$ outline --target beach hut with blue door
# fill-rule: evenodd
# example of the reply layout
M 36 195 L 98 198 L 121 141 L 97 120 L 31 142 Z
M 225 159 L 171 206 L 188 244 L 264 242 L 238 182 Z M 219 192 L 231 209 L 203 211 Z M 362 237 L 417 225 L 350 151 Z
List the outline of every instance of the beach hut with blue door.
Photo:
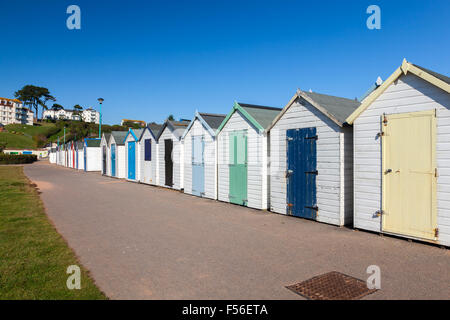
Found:
M 217 164 L 216 131 L 227 115 L 196 112 L 194 117 L 185 131 L 182 137 L 185 157 L 184 160 L 184 192 L 190 194 L 213 199 L 217 199 Z
M 345 120 L 353 126 L 354 140 L 354 228 L 367 230 L 450 246 L 450 77 L 404 60 L 400 66 L 380 85 L 362 100 L 361 106 Z
M 101 139 L 97 138 L 84 138 L 84 171 L 101 171 L 102 168 L 101 149 L 100 147 Z
M 281 108 L 269 107 L 235 102 L 234 106 L 217 130 L 218 166 L 218 200 L 260 209 L 268 209 L 268 142 L 267 129 L 273 120 L 280 112 Z
M 103 133 L 102 136 L 100 146 L 101 151 L 102 167 L 101 171 L 102 175 L 106 175 L 110 176 L 111 174 L 110 150 L 108 149 L 108 145 L 110 138 L 111 134 L 109 133 Z
M 153 123 L 149 123 L 144 130 L 140 138 L 139 148 L 140 160 L 140 182 L 142 183 L 156 185 L 158 184 L 158 144 L 156 138 L 162 126 L 161 124 Z
M 167 119 L 164 123 L 159 132 L 157 137 L 158 143 L 158 165 L 159 185 L 162 186 L 179 190 L 184 189 L 184 151 L 182 137 L 184 132 L 189 124 L 190 121 L 186 120 L 180 121 L 172 121 Z
M 110 176 L 118 178 L 126 178 L 126 168 L 125 143 L 124 141 L 128 133 L 127 131 L 112 131 L 109 140 L 108 144 L 108 148 L 110 156 Z
M 144 130 L 145 129 L 132 129 L 130 128 L 124 141 L 125 145 L 126 171 L 126 179 L 130 181 L 139 182 L 139 163 L 140 159 L 139 148 L 139 144 L 140 138 Z
M 77 164 L 77 169 L 80 170 L 84 170 L 84 146 L 83 141 L 78 141 L 77 140 L 76 145 L 77 159 L 76 157 Z
M 274 212 L 309 219 L 340 226 L 352 223 L 353 211 L 353 147 L 352 128 L 346 124 L 346 118 L 361 104 L 355 99 L 350 99 L 312 92 L 306 92 L 298 90 L 282 111 L 274 120 L 269 128 L 270 142 L 270 210 Z

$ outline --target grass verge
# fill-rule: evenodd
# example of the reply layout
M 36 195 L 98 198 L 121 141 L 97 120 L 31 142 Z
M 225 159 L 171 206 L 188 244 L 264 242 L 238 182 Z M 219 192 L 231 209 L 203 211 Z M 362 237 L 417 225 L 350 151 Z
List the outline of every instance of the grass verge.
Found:
M 98 289 L 86 271 L 77 260 L 75 255 L 47 218 L 38 192 L 24 175 L 22 166 L 0 166 L 0 299 L 106 299 L 105 295 Z M 81 269 L 81 290 L 69 290 L 65 284 L 69 275 L 66 271 L 69 265 L 78 265 Z

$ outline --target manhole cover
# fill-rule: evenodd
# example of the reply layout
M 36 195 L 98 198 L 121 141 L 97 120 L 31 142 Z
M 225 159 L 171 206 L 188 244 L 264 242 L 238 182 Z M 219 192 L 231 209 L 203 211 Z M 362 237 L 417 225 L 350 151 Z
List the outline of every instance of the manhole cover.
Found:
M 368 289 L 366 282 L 356 278 L 334 271 L 314 277 L 303 282 L 288 286 L 286 288 L 308 299 L 317 300 L 352 300 L 359 299 L 378 290 L 376 289 Z

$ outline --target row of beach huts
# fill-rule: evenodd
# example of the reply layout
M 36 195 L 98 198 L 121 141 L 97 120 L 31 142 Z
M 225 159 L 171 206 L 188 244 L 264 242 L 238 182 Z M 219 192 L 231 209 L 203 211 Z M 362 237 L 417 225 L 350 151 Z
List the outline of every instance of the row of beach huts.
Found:
M 104 133 L 101 139 L 86 139 L 81 142 L 71 142 L 51 151 L 50 162 L 84 171 L 99 171 L 104 175 L 136 182 L 181 190 L 188 194 L 341 226 L 348 225 L 356 228 L 450 246 L 450 79 L 443 75 L 405 61 L 385 82 L 377 81 L 360 100 L 354 100 L 312 92 L 298 90 L 283 109 L 235 102 L 230 112 L 226 115 L 196 112 L 192 120 L 172 121 L 167 119 L 161 126 L 153 123 L 142 129 L 131 129 L 127 132 Z

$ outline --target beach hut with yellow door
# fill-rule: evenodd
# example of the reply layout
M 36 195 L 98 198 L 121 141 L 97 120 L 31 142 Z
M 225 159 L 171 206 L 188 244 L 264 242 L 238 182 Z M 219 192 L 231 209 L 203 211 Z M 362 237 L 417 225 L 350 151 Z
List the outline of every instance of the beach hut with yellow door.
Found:
M 383 83 L 366 97 L 358 108 L 346 119 L 347 123 L 352 124 L 354 133 L 354 227 L 358 228 L 446 245 L 450 246 L 450 78 L 404 60 L 400 67 Z

